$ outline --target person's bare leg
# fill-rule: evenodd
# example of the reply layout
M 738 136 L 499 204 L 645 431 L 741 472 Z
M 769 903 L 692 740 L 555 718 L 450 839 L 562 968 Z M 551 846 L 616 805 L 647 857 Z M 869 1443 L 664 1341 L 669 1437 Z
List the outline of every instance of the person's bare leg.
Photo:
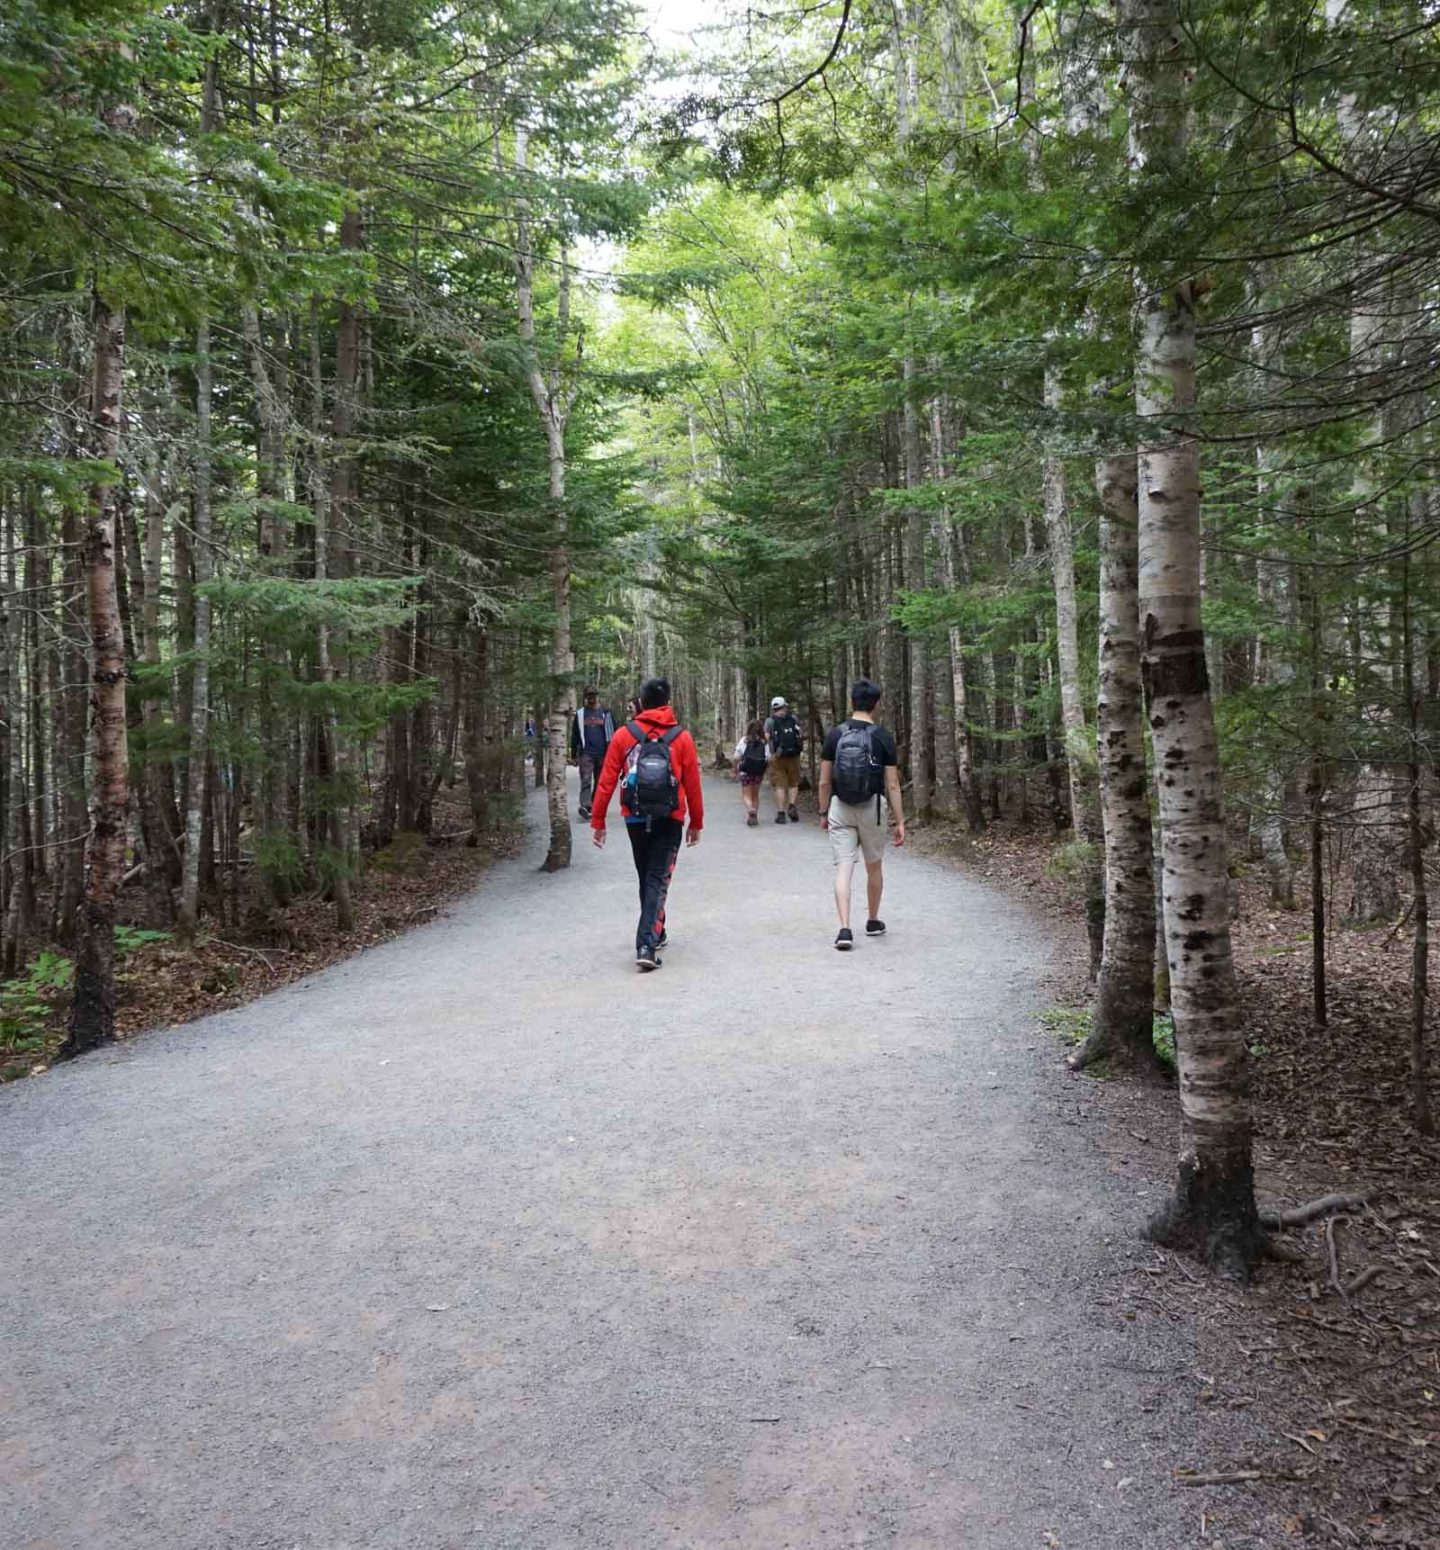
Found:
M 848 928 L 850 924 L 850 909 L 853 874 L 853 861 L 845 861 L 836 864 L 834 889 L 837 912 L 841 928 Z
M 883 860 L 866 863 L 868 919 L 878 919 L 883 889 Z

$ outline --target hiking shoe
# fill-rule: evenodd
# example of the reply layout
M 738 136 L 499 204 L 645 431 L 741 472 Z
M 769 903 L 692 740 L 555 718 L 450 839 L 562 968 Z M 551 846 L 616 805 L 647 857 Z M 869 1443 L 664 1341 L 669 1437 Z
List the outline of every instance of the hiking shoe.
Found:
M 867 937 L 877 937 L 885 935 L 887 930 L 885 922 L 879 919 L 869 919 L 866 924 L 865 931 Z
M 578 808 L 578 815 L 583 819 L 589 819 L 591 816 L 591 809 L 583 805 Z
M 647 947 L 637 950 L 636 961 L 637 971 L 647 972 L 659 969 L 661 965 L 661 961 L 657 956 L 654 948 Z
M 747 826 L 752 827 L 758 826 L 758 815 L 752 811 L 747 818 Z
M 800 817 L 796 804 L 790 804 L 788 811 L 788 815 L 790 823 L 800 823 Z
M 774 822 L 783 825 L 788 821 L 784 811 L 777 811 Z
M 851 950 L 854 944 L 853 931 L 849 928 L 841 928 L 838 932 L 834 944 L 836 950 L 847 951 Z

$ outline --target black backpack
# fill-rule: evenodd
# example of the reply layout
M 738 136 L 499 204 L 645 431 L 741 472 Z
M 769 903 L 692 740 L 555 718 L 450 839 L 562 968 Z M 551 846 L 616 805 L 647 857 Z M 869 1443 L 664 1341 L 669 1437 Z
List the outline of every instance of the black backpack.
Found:
M 792 715 L 775 720 L 773 731 L 773 738 L 777 755 L 781 757 L 792 757 L 800 755 L 802 739 L 799 722 Z
M 632 815 L 648 819 L 668 817 L 679 804 L 680 790 L 671 759 L 670 746 L 683 729 L 677 725 L 667 729 L 661 736 L 653 737 L 636 721 L 626 723 L 626 729 L 635 740 L 635 746 L 628 752 L 626 778 L 627 806 Z
M 868 723 L 852 724 L 847 722 L 841 730 L 832 764 L 832 785 L 835 796 L 845 805 L 860 806 L 872 798 L 878 800 L 883 788 L 884 767 L 875 755 L 873 739 L 874 726 Z
M 740 773 L 748 775 L 764 775 L 767 765 L 766 747 L 762 738 L 758 740 L 747 740 L 739 765 Z

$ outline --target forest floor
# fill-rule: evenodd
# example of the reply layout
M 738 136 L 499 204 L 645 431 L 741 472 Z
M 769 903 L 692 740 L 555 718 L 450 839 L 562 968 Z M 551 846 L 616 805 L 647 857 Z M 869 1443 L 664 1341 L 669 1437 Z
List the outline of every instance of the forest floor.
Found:
M 486 866 L 519 850 L 521 833 L 496 834 L 482 847 L 467 847 L 462 838 L 470 822 L 469 808 L 441 792 L 435 804 L 435 833 L 430 837 L 406 831 L 369 856 L 351 891 L 355 926 L 345 934 L 336 929 L 334 905 L 317 894 L 303 894 L 280 910 L 262 910 L 250 889 L 240 899 L 236 923 L 224 926 L 208 921 L 193 951 L 180 948 L 171 940 L 153 893 L 134 885 L 122 893 L 119 913 L 124 924 L 117 967 L 117 1029 L 123 1038 L 148 1029 L 183 1023 L 213 1012 L 239 1006 L 433 918 L 449 899 L 473 886 Z M 11 1017 L 0 1017 L 0 1082 L 44 1071 L 64 1037 L 69 992 L 64 984 L 43 982 L 31 997 L 12 994 Z
M 580 843 L 568 873 L 541 875 L 542 834 L 436 920 L 250 1004 L 155 1033 L 0 1090 L 0 1213 L 9 1253 L 0 1262 L 0 1540 L 16 1550 L 415 1550 L 643 1550 L 648 1547 L 1144 1550 L 1296 1544 L 1289 1501 L 1246 1486 L 1195 1486 L 1184 1474 L 1269 1455 L 1274 1417 L 1207 1360 L 1244 1303 L 1154 1251 L 1135 1229 L 1161 1198 L 1171 1164 L 1163 1097 L 1117 1109 L 1118 1085 L 1070 1077 L 1038 1019 L 1070 983 L 1066 934 L 1010 889 L 907 851 L 887 862 L 889 937 L 834 953 L 828 845 L 814 823 L 745 829 L 734 787 L 712 780 L 705 843 L 680 857 L 664 972 L 639 978 L 630 960 L 635 884 L 620 829 L 604 853 Z
M 1366 1209 L 1285 1234 L 1308 1254 L 1303 1267 L 1267 1266 L 1258 1285 L 1243 1291 L 1201 1276 L 1189 1262 L 1156 1251 L 1149 1266 L 1151 1311 L 1195 1330 L 1204 1404 L 1243 1408 L 1263 1425 L 1253 1448 L 1205 1461 L 1211 1471 L 1255 1470 L 1260 1478 L 1229 1488 L 1210 1518 L 1212 1534 L 1230 1545 L 1236 1525 L 1267 1508 L 1281 1523 L 1285 1544 L 1440 1546 L 1440 1141 L 1415 1133 L 1408 1095 L 1408 993 L 1412 937 L 1406 929 L 1332 929 L 1329 935 L 1329 1026 L 1317 1031 L 1312 1016 L 1310 905 L 1302 891 L 1296 912 L 1272 908 L 1261 867 L 1241 877 L 1233 942 L 1254 1062 L 1257 1184 L 1264 1205 L 1280 1208 L 1335 1191 L 1370 1193 Z M 1045 1022 L 1064 1036 L 1082 1032 L 1088 995 L 1080 905 L 1056 860 L 1057 838 L 1048 825 L 1002 826 L 976 840 L 956 830 L 930 830 L 923 848 L 959 860 L 967 874 L 998 883 L 1044 912 L 1062 933 L 1063 986 Z M 1078 1107 L 1107 1123 L 1114 1166 L 1161 1181 L 1172 1162 L 1176 1129 L 1173 1094 L 1157 1095 L 1106 1079 L 1071 1078 Z M 1373 1266 L 1379 1275 L 1351 1298 L 1332 1286 L 1331 1244 L 1342 1284 Z

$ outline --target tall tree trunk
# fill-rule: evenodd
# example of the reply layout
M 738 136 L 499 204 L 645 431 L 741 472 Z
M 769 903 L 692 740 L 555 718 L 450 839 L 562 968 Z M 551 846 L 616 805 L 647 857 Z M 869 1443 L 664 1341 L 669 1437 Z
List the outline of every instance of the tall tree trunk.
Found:
M 928 704 L 928 652 L 926 640 L 917 631 L 909 635 L 910 680 L 909 748 L 911 784 L 910 812 L 921 818 L 932 808 L 929 767 L 930 720 Z M 905 393 L 903 420 L 903 442 L 906 488 L 914 495 L 925 482 L 918 405 L 915 401 L 916 362 L 908 353 L 903 362 Z M 913 592 L 925 589 L 925 514 L 916 504 L 906 512 L 904 549 L 906 589 Z
M 126 716 L 126 669 L 116 577 L 116 485 L 107 482 L 94 485 L 84 549 L 86 591 L 92 655 L 92 794 L 91 829 L 86 849 L 86 877 L 69 1028 L 62 1054 L 75 1055 L 113 1041 L 115 1016 L 114 937 L 118 896 L 124 871 L 129 805 L 128 746 Z M 92 409 L 95 458 L 118 466 L 122 426 L 122 394 L 125 333 L 125 314 L 97 294 L 94 300 L 94 367 Z
M 1294 680 L 1285 633 L 1294 623 L 1289 568 L 1284 559 L 1262 553 L 1255 566 L 1261 630 L 1257 644 L 1257 682 L 1273 694 L 1284 690 Z M 1274 906 L 1288 910 L 1294 908 L 1294 870 L 1285 846 L 1283 815 L 1285 781 L 1277 762 L 1272 759 L 1265 770 L 1258 830 Z M 1277 518 L 1279 455 L 1272 442 L 1263 438 L 1256 445 L 1256 496 L 1263 551 L 1273 546 L 1281 531 Z M 1251 331 L 1260 396 L 1269 394 L 1282 363 L 1277 331 L 1272 324 L 1263 324 Z M 1256 310 L 1264 308 L 1265 285 L 1254 286 Z
M 162 472 L 158 460 L 147 471 L 145 482 L 143 550 L 138 530 L 127 534 L 131 557 L 130 569 L 141 594 L 138 651 L 147 671 L 138 697 L 143 779 L 137 792 L 140 820 L 150 872 L 163 878 L 167 886 L 166 899 L 173 909 L 173 895 L 169 892 L 181 882 L 180 820 L 174 801 L 173 770 L 169 757 L 159 755 L 165 720 L 160 691 L 161 638 L 160 595 L 165 513 Z
M 1140 335 L 1135 373 L 1137 414 L 1147 429 L 1138 454 L 1139 572 L 1142 660 L 1157 769 L 1162 829 L 1164 910 L 1181 1098 L 1181 1146 L 1176 1191 L 1149 1227 L 1157 1241 L 1189 1250 L 1235 1274 L 1248 1277 L 1263 1246 L 1254 1194 L 1246 1045 L 1230 944 L 1227 851 L 1217 739 L 1209 689 L 1200 606 L 1201 520 L 1197 446 L 1183 424 L 1195 401 L 1196 346 L 1192 283 L 1188 280 L 1148 273 L 1139 284 Z M 1176 0 L 1125 0 L 1122 15 L 1128 32 L 1131 165 L 1178 178 L 1187 158 L 1186 53 Z
M 199 590 L 194 603 L 194 666 L 188 710 L 188 757 L 179 903 L 175 931 L 176 939 L 185 947 L 193 946 L 198 928 L 201 869 L 202 835 L 207 798 L 211 602 L 204 589 L 211 576 L 212 499 L 211 419 L 212 415 L 213 373 L 209 317 L 203 315 L 196 328 L 196 423 L 192 470 L 193 561 Z M 206 135 L 216 129 L 218 106 L 217 64 L 213 56 L 205 68 L 202 91 L 201 132 Z M 218 31 L 221 0 L 212 3 L 211 28 Z
M 1106 901 L 1105 875 L 1102 860 L 1102 830 L 1093 736 L 1087 723 L 1081 679 L 1078 614 L 1073 537 L 1063 461 L 1053 446 L 1045 455 L 1043 471 L 1043 501 L 1056 614 L 1061 717 L 1072 836 L 1084 848 L 1081 869 L 1084 890 L 1091 977 L 1098 975 L 1103 950 Z M 1055 414 L 1061 409 L 1061 386 L 1058 368 L 1051 364 L 1046 367 L 1044 390 L 1046 409 Z
M 29 695 L 28 724 L 30 739 L 30 821 L 32 872 L 38 886 L 44 882 L 49 870 L 47 855 L 49 840 L 48 812 L 49 804 L 46 749 L 50 718 L 46 709 L 46 658 L 43 630 L 47 613 L 46 602 L 51 586 L 50 552 L 38 498 L 25 502 L 27 529 L 26 577 L 27 677 Z
M 489 634 L 484 626 L 468 626 L 465 635 L 470 645 L 461 664 L 465 686 L 464 709 L 464 767 L 472 820 L 471 844 L 480 845 L 492 827 L 491 790 L 498 771 L 493 768 L 486 711 L 489 700 Z
M 564 386 L 561 358 L 569 328 L 571 272 L 567 254 L 561 249 L 557 313 L 559 339 L 556 358 L 547 374 L 537 354 L 534 318 L 534 245 L 526 198 L 523 194 L 516 203 L 514 264 L 517 280 L 517 309 L 520 335 L 532 399 L 545 435 L 547 448 L 549 512 L 552 534 L 548 568 L 552 614 L 550 664 L 551 683 L 546 785 L 551 840 L 541 869 L 552 872 L 570 866 L 571 838 L 567 799 L 565 754 L 570 716 L 574 713 L 574 664 L 571 635 L 571 581 L 569 524 L 565 501 L 567 472 L 565 434 L 573 388 Z M 515 166 L 522 176 L 528 171 L 526 131 L 518 126 L 515 133 Z
M 1133 453 L 1101 457 L 1096 463 L 1096 482 L 1101 501 L 1098 744 L 1106 894 L 1102 949 L 1091 1034 L 1069 1062 L 1076 1069 L 1101 1056 L 1113 1056 L 1148 1073 L 1159 1072 L 1153 1038 L 1153 989 L 1156 922 L 1149 784 L 1147 777 L 1139 630 L 1137 466 Z
M 201 847 L 203 819 L 206 808 L 209 718 L 209 666 L 211 602 L 205 589 L 211 575 L 212 509 L 211 426 L 213 379 L 209 318 L 202 318 L 196 328 L 196 428 L 192 470 L 193 556 L 196 585 L 194 608 L 194 645 L 189 714 L 186 801 L 180 899 L 175 931 L 177 941 L 186 947 L 194 945 L 199 919 Z
M 85 838 L 88 825 L 85 774 L 88 699 L 86 629 L 82 599 L 84 589 L 83 526 L 73 503 L 67 501 L 62 508 L 63 586 L 60 669 L 61 683 L 57 714 L 59 741 L 56 774 L 59 802 L 60 846 L 53 921 L 55 938 L 67 947 L 75 940 L 84 885 Z
M 1434 1128 L 1430 1102 L 1426 1029 L 1428 998 L 1429 906 L 1425 861 L 1426 838 L 1422 796 L 1422 727 L 1421 694 L 1415 669 L 1415 636 L 1412 590 L 1413 563 L 1411 537 L 1417 516 L 1423 531 L 1427 516 L 1425 492 L 1418 492 L 1407 500 L 1405 542 L 1401 561 L 1402 655 L 1402 688 L 1406 706 L 1408 735 L 1405 806 L 1408 857 L 1411 875 L 1414 934 L 1412 949 L 1410 1051 L 1412 1110 L 1418 1133 L 1429 1136 Z
M 35 909 L 32 856 L 29 834 L 29 796 L 25 765 L 26 731 L 23 649 L 25 607 L 19 590 L 17 556 L 22 537 L 20 501 L 11 501 L 4 533 L 5 656 L 7 671 L 4 700 L 6 727 L 6 789 L 5 836 L 9 883 L 0 966 L 7 977 L 17 974 L 23 965 L 24 950 L 33 930 Z

